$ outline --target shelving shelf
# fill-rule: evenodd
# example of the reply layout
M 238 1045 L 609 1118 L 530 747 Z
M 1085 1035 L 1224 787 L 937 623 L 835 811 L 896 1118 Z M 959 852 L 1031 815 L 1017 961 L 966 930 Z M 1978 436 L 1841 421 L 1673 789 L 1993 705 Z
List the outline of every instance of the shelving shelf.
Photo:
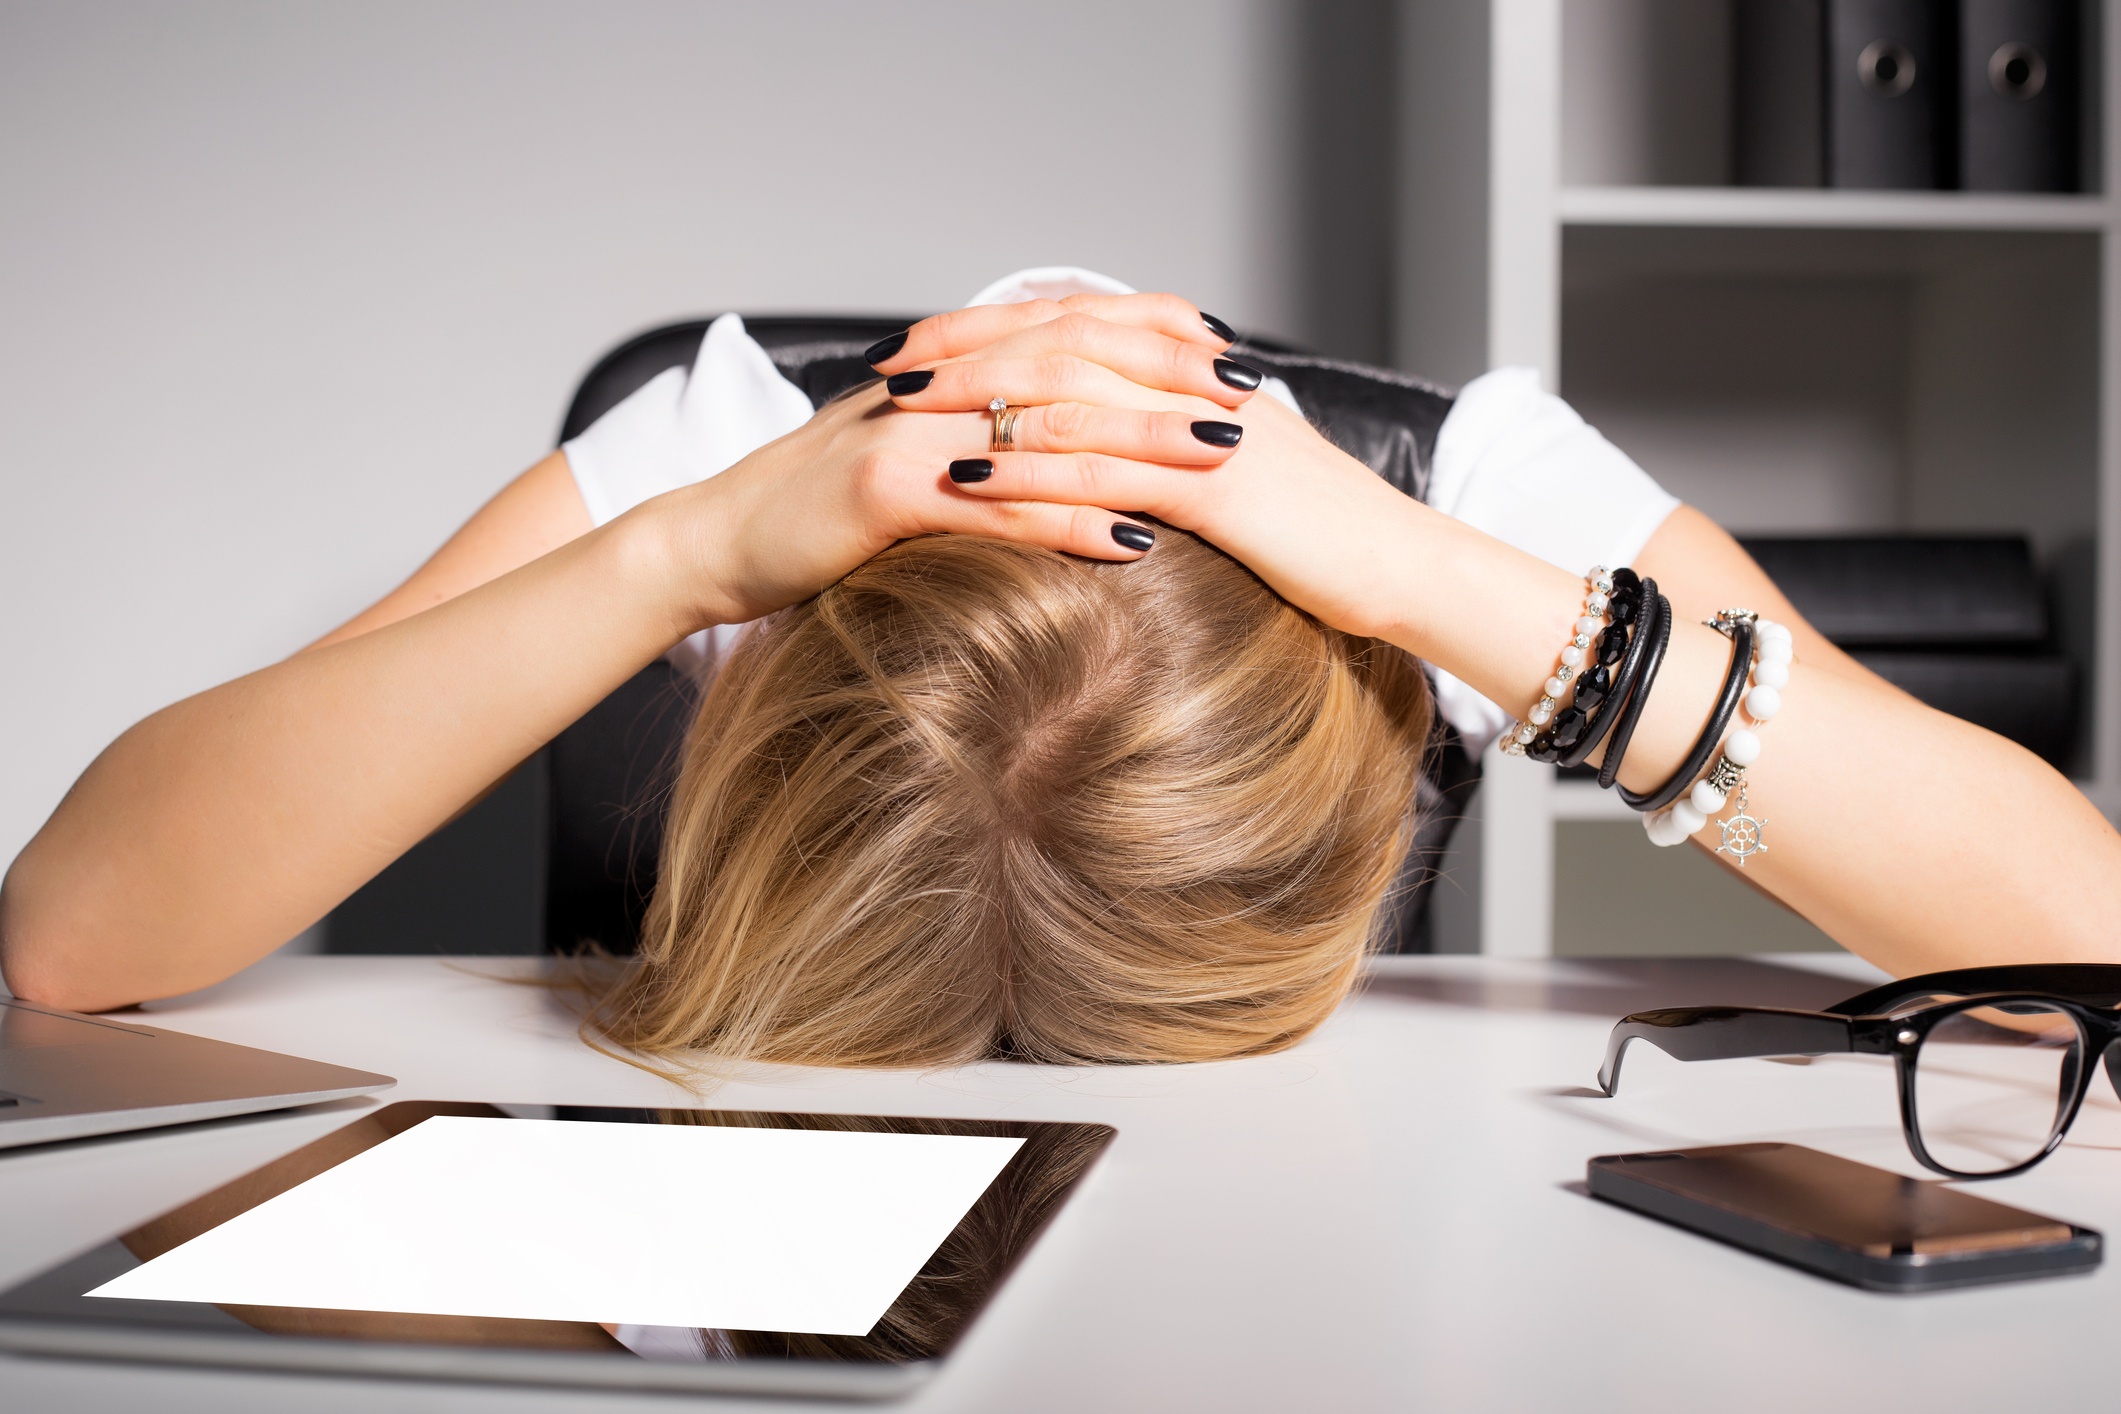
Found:
M 1594 780 L 1568 779 L 1551 782 L 1548 809 L 1549 817 L 1556 822 L 1630 822 L 1639 825 L 1639 816 L 1613 791 L 1602 789 Z
M 1880 192 L 1683 187 L 1564 186 L 1556 193 L 1555 214 L 1564 226 L 1628 226 L 1939 231 L 2102 231 L 2114 222 L 2114 205 L 2107 197 L 2092 195 L 1998 195 L 1956 192 Z
M 1733 0 L 1403 0 L 1398 366 L 1454 385 L 1496 366 L 1529 366 L 1676 494 L 1739 533 L 2013 532 L 2025 534 L 2057 587 L 2057 645 L 2078 663 L 2086 688 L 2081 742 L 2069 773 L 2109 817 L 2121 812 L 2121 304 L 2112 281 L 2121 253 L 2121 149 L 2115 141 L 2121 26 L 2102 16 L 2085 67 L 2085 195 L 1737 188 L 1729 184 L 1729 61 Z M 1646 952 L 1788 945 L 1799 925 L 1691 851 L 1650 848 L 1624 804 L 1592 783 L 1490 752 L 1469 827 L 1458 830 L 1445 869 L 1462 899 L 1443 946 L 1522 956 L 1612 948 L 1585 933 L 1602 916 L 1640 919 L 1659 895 L 1693 892 Z M 1698 937 L 1699 917 L 1731 918 L 1753 908 L 1749 925 Z

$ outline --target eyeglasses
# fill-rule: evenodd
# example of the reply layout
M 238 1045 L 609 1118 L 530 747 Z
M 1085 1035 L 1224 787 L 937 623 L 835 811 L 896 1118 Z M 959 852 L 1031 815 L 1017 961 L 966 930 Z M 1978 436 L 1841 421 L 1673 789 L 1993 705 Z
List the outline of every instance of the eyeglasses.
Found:
M 1624 1017 L 1611 1034 L 1598 1081 L 1607 1095 L 1615 1094 L 1627 1045 L 1641 1039 L 1681 1061 L 1851 1052 L 1892 1056 L 1896 1065 L 1901 1121 L 1912 1155 L 1930 1170 L 1955 1178 L 1999 1178 L 2028 1170 L 2057 1148 L 2083 1103 L 2102 1058 L 2118 1095 L 2121 1084 L 2121 965 L 2061 964 L 1968 968 L 1910 977 L 1869 990 L 1819 1012 L 1759 1007 L 1694 1007 L 1646 1011 Z

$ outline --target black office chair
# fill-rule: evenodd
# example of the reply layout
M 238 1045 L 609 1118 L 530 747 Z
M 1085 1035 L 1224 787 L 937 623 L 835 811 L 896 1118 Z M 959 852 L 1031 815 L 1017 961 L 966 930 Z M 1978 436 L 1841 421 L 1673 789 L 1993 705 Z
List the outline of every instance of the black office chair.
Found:
M 557 738 L 549 749 L 545 940 L 551 950 L 571 950 L 589 939 L 612 951 L 630 951 L 654 883 L 665 799 L 695 702 L 690 681 L 665 663 L 643 671 Z M 1397 374 L 1304 355 L 1260 340 L 1240 345 L 1240 356 L 1285 380 L 1306 412 L 1326 435 L 1410 496 L 1425 493 L 1435 439 L 1451 400 L 1437 389 Z M 815 317 L 747 317 L 746 326 L 782 372 L 818 405 L 873 375 L 860 351 L 912 320 Z M 1452 734 L 1443 727 L 1422 783 L 1420 829 L 1393 896 L 1386 946 L 1399 951 L 1429 951 L 1425 881 L 1435 871 L 1478 772 Z M 694 321 L 659 328 L 629 340 L 605 356 L 582 381 L 563 424 L 562 441 L 572 438 L 658 373 L 692 362 L 707 322 Z

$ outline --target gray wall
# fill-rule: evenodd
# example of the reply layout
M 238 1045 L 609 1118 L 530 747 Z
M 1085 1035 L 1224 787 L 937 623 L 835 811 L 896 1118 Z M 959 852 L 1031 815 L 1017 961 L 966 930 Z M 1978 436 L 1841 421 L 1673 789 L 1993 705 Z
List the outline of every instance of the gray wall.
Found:
M 0 8 L 0 428 L 0 860 L 11 858 L 98 749 L 154 707 L 282 656 L 379 595 L 550 441 L 571 384 L 600 349 L 642 325 L 711 310 L 921 310 L 952 305 L 1003 270 L 1043 262 L 1087 263 L 1144 287 L 1177 288 L 1237 324 L 1372 358 L 1384 350 L 1386 152 L 1376 149 L 1390 0 L 1068 0 L 1064 3 L 388 3 L 10 3 Z

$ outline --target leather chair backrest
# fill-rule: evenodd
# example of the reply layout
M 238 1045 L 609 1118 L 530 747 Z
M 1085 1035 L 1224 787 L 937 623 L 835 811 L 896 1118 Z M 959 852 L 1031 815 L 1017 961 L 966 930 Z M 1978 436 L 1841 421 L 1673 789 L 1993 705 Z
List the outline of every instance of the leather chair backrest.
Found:
M 685 733 L 696 708 L 696 688 L 681 672 L 659 662 L 639 674 L 556 738 L 549 748 L 549 807 L 545 934 L 548 948 L 569 952 L 591 942 L 611 952 L 632 952 L 655 879 L 665 811 Z M 1325 435 L 1409 496 L 1425 496 L 1436 436 L 1452 400 L 1441 389 L 1394 372 L 1307 355 L 1264 340 L 1239 344 L 1238 355 L 1286 381 L 1304 411 Z M 1428 883 L 1478 774 L 1447 728 L 1441 728 L 1419 793 L 1416 838 L 1388 906 L 1384 946 L 1391 951 L 1428 951 Z M 746 326 L 781 370 L 818 405 L 875 375 L 859 354 L 875 341 L 914 322 L 912 318 L 746 317 Z M 654 376 L 671 367 L 690 366 L 709 321 L 698 320 L 664 326 L 628 340 L 603 357 L 582 381 L 564 419 L 561 441 L 572 438 Z

